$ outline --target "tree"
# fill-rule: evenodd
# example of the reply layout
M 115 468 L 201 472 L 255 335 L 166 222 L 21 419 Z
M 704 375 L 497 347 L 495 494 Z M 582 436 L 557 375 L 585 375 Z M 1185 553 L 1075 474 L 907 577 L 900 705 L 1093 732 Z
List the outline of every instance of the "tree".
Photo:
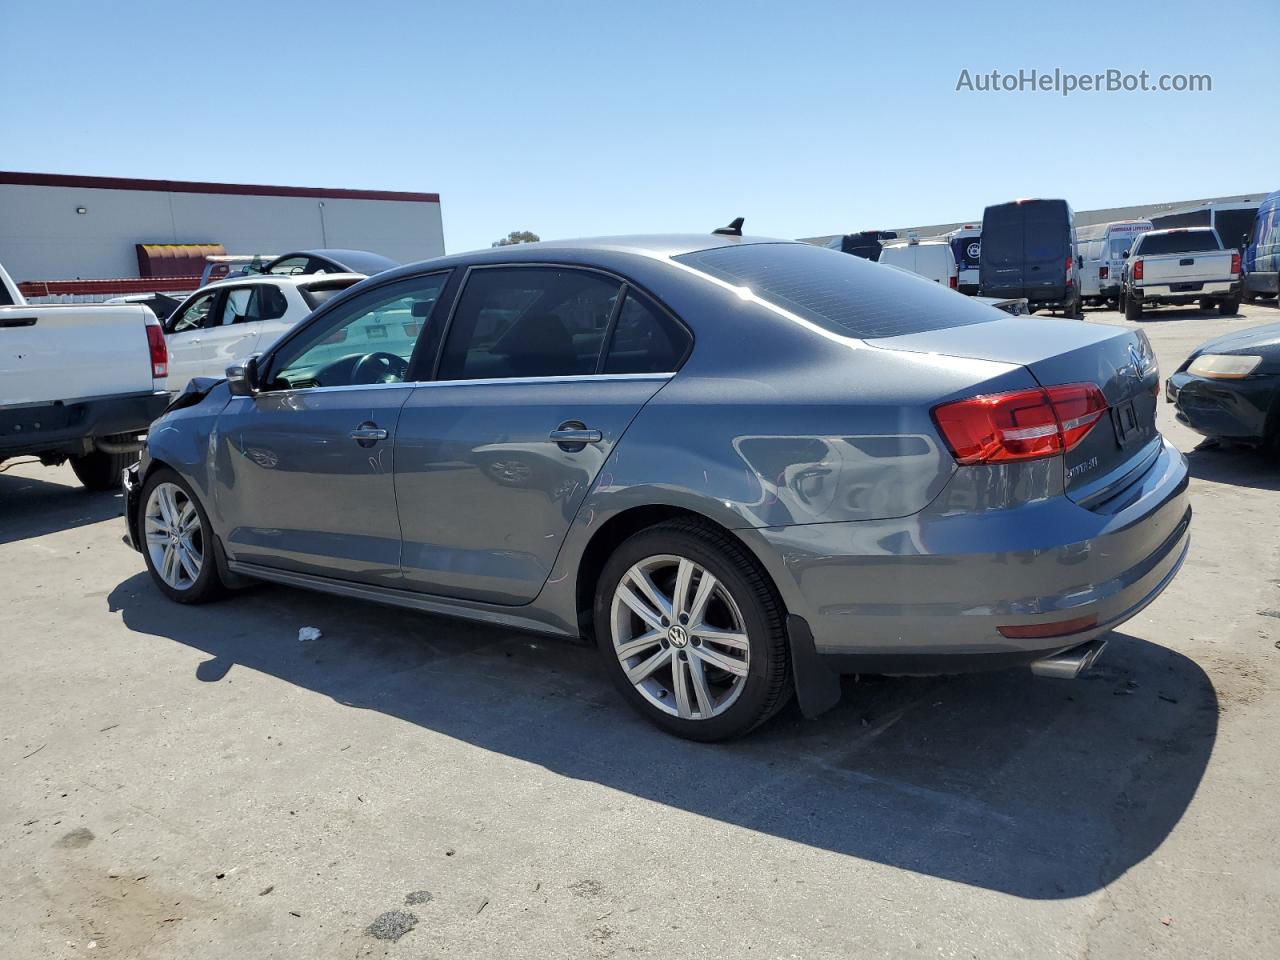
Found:
M 511 231 L 508 236 L 492 243 L 491 246 L 496 247 L 526 243 L 536 242 L 540 241 L 540 237 L 536 234 L 530 231 Z

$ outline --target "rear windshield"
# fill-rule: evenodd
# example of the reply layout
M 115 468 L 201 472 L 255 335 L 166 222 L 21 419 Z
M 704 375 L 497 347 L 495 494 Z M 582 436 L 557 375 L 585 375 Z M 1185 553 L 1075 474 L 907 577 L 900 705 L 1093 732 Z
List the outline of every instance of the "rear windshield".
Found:
M 1153 255 L 1185 253 L 1223 249 L 1215 233 L 1211 230 L 1187 230 L 1164 234 L 1147 234 L 1143 236 L 1134 253 L 1149 256 Z
M 839 335 L 867 339 L 897 336 L 998 320 L 1001 315 L 939 284 L 923 282 L 898 270 L 803 243 L 766 243 L 723 247 L 676 256 L 675 260 L 733 285 L 748 287 L 759 297 Z
M 951 245 L 954 257 L 961 269 L 978 269 L 980 262 L 980 253 L 981 245 L 980 238 L 975 236 L 952 238 Z

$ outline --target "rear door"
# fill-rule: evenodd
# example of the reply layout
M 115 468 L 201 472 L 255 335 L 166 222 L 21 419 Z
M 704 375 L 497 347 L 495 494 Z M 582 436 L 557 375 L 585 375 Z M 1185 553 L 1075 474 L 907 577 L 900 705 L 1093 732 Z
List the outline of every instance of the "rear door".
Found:
M 1074 256 L 1065 202 L 1053 200 L 1034 200 L 1021 205 L 1025 215 L 1023 245 L 1024 256 L 1023 275 L 1025 294 L 1032 301 L 1063 300 L 1067 293 L 1067 275 L 1073 268 L 1067 263 Z
M 1024 274 L 1024 219 L 1021 207 L 1015 203 L 989 206 L 984 213 L 982 238 L 980 248 L 980 291 L 983 296 L 1006 298 L 1026 297 Z
M 569 527 L 604 463 L 640 408 L 665 384 L 690 347 L 688 331 L 649 300 L 613 275 L 566 266 L 497 266 L 471 269 L 466 279 L 441 352 L 437 381 L 417 387 L 401 413 L 395 448 L 395 488 L 404 540 L 403 571 L 406 586 L 425 593 L 506 604 L 528 603 L 541 591 Z
M 288 310 L 288 301 L 278 288 L 270 284 L 254 284 L 227 288 L 213 321 L 205 330 L 197 351 L 204 376 L 223 377 L 228 366 L 243 361 L 258 349 L 260 338 L 266 325 L 283 317 Z

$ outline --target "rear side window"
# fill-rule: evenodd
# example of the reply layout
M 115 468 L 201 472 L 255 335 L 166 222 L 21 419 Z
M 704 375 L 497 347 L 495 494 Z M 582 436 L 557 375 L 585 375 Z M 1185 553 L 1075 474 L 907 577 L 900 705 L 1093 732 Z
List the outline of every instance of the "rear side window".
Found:
M 262 284 L 251 287 L 233 289 L 228 291 L 224 301 L 221 324 L 253 322 L 278 319 L 287 312 L 288 304 L 284 294 L 277 288 L 270 285 Z
M 755 295 L 838 335 L 867 339 L 904 335 L 993 321 L 1000 315 L 940 285 L 924 283 L 885 266 L 802 243 L 767 243 L 727 246 L 678 256 L 673 259 L 736 286 L 748 287 Z
M 1197 252 L 1222 249 L 1217 235 L 1211 230 L 1187 230 L 1164 234 L 1147 234 L 1142 237 L 1133 254 L 1148 256 Z
M 691 346 L 691 337 L 682 326 L 631 289 L 627 294 L 615 325 L 602 372 L 615 374 L 671 372 L 677 369 Z
M 527 267 L 473 269 L 467 280 L 448 332 L 438 374 L 440 380 L 498 379 L 593 374 L 596 370 L 608 326 L 621 291 L 621 283 L 597 273 L 569 268 Z

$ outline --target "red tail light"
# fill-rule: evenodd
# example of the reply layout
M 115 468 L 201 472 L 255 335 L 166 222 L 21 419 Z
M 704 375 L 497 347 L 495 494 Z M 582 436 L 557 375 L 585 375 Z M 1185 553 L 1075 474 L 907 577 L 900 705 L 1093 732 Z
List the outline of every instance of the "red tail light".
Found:
M 1057 455 L 1073 448 L 1081 442 L 1105 412 L 1107 405 L 1101 390 L 1095 384 L 1073 384 L 975 397 L 935 407 L 931 414 L 959 464 L 963 465 L 1031 460 Z
M 1099 279 L 1107 279 L 1109 276 L 1109 267 L 1104 265 L 1099 268 Z
M 1073 280 L 1072 273 L 1073 269 L 1074 257 L 1070 255 L 1066 257 L 1065 266 L 1066 287 L 1072 286 Z
M 1233 252 L 1231 262 L 1230 272 L 1234 276 L 1238 275 L 1241 270 L 1241 258 L 1239 253 Z
M 950 289 L 954 290 L 958 290 L 958 277 L 953 275 L 949 279 L 949 285 Z
M 1133 280 L 1143 280 L 1143 260 L 1138 260 L 1134 263 L 1133 270 Z
M 159 325 L 147 324 L 145 328 L 149 348 L 153 379 L 162 379 L 167 377 L 168 360 L 167 347 L 163 332 Z

